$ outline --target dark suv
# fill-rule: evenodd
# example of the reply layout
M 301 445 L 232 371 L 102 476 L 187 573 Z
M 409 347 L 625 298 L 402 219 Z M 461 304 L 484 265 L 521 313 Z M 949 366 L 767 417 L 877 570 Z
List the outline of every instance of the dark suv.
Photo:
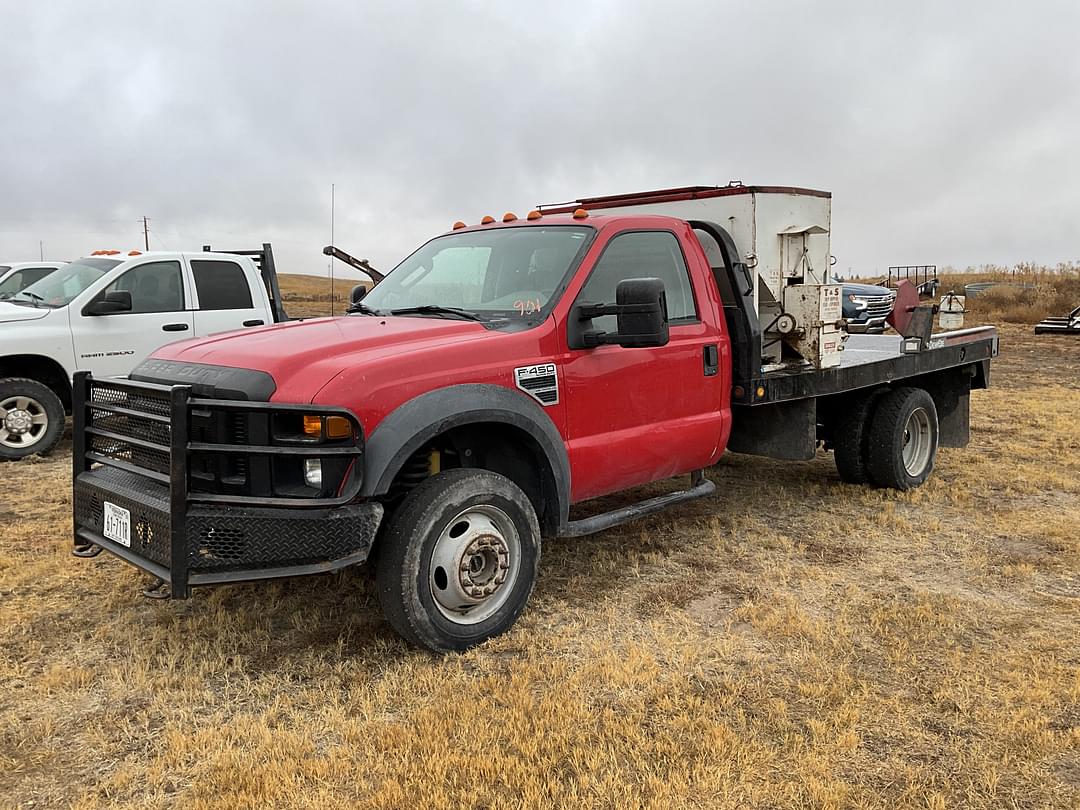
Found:
M 848 325 L 848 331 L 854 333 L 876 333 L 884 331 L 886 319 L 892 310 L 896 295 L 895 291 L 885 287 L 865 284 L 845 283 L 843 287 L 843 316 Z

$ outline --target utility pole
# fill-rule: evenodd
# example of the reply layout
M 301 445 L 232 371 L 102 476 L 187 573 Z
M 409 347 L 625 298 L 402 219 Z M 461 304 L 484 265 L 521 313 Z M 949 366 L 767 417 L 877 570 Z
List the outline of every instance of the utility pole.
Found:
M 149 252 L 148 227 L 148 217 L 144 216 L 142 219 L 143 223 L 144 237 L 144 245 L 145 251 Z
M 43 250 L 43 240 L 39 240 L 39 261 L 44 261 Z

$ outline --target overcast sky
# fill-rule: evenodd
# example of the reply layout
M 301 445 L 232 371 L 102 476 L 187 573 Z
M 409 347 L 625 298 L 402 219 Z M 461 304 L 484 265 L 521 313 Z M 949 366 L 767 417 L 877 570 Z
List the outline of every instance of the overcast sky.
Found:
M 900 2 L 659 2 L 276 2 L 28 2 L 0 1 L 0 259 L 36 258 L 43 239 L 47 258 L 70 258 L 100 247 L 141 247 L 141 216 L 151 217 L 151 248 L 248 247 L 272 240 L 281 271 L 326 272 L 321 247 L 330 241 L 330 183 L 336 183 L 336 243 L 384 269 L 453 222 L 585 196 L 693 184 L 755 183 L 811 186 L 834 192 L 832 249 L 842 272 L 870 273 L 891 265 L 1080 261 L 1080 2 Z

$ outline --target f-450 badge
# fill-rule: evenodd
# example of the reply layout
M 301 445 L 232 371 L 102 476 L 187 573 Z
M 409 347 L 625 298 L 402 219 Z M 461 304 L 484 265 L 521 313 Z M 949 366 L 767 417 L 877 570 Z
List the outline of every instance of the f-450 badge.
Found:
M 558 382 L 555 364 L 551 363 L 514 368 L 514 375 L 516 386 L 545 406 L 557 404 L 559 400 Z

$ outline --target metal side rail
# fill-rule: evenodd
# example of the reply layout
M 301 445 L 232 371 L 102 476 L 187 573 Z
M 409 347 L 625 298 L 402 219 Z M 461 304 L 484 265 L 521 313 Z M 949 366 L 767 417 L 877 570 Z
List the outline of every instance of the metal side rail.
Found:
M 715 492 L 715 484 L 704 476 L 704 471 L 698 470 L 691 474 L 691 488 L 645 500 L 632 505 L 580 520 L 570 521 L 560 533 L 560 537 L 579 537 L 598 532 L 655 513 L 684 502 L 708 496 Z
M 1035 334 L 1080 334 L 1080 305 L 1064 317 L 1050 317 L 1045 319 L 1036 325 L 1034 329 Z

